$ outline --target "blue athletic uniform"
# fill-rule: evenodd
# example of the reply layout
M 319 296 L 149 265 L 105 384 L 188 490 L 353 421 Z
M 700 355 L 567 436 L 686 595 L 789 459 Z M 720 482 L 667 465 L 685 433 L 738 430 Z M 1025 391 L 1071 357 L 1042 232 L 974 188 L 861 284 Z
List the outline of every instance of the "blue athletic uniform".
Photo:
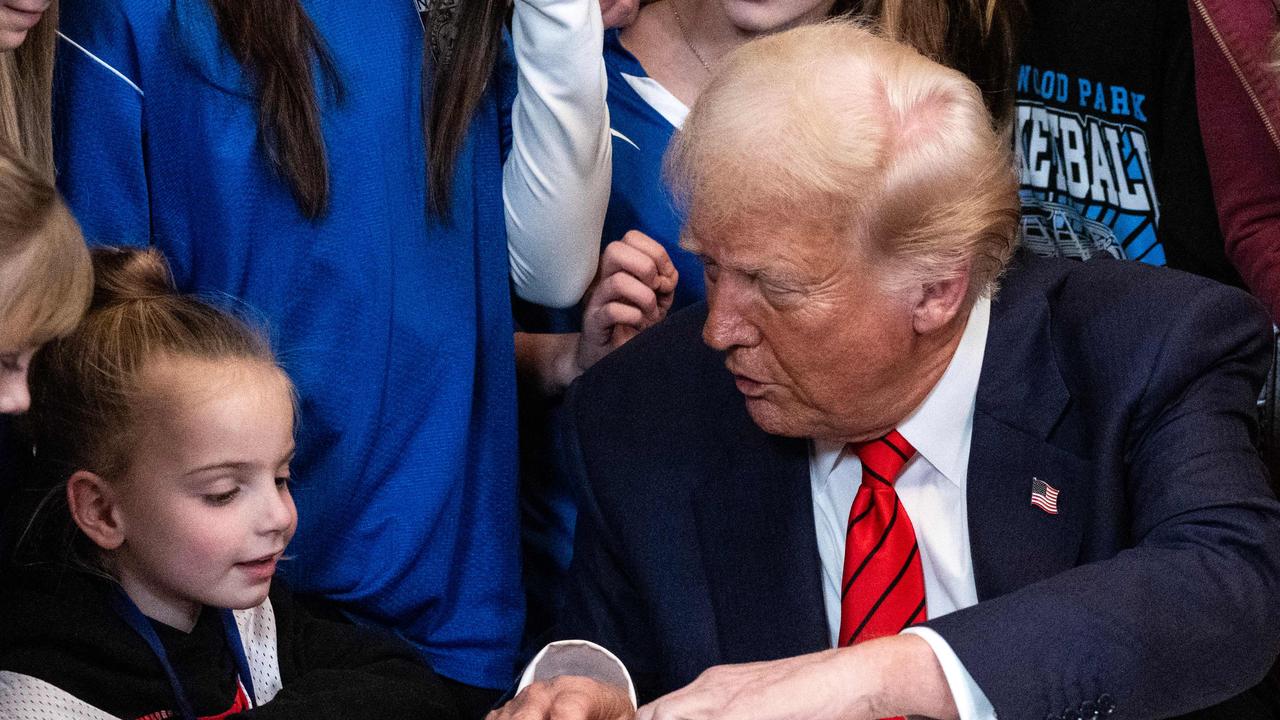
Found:
M 181 290 L 232 297 L 261 317 L 299 393 L 298 452 L 293 468 L 300 525 L 282 570 L 296 590 L 333 598 L 359 619 L 391 627 L 419 648 L 439 673 L 465 683 L 498 689 L 510 683 L 524 614 L 519 574 L 514 372 L 508 258 L 501 193 L 501 165 L 507 144 L 506 114 L 515 86 L 510 48 L 472 123 L 470 136 L 458 159 L 450 223 L 427 217 L 420 101 L 423 30 L 409 2 L 343 3 L 303 0 L 336 65 L 346 95 L 340 100 L 319 82 L 331 188 L 329 209 L 314 222 L 301 215 L 287 184 L 271 171 L 259 142 L 254 94 L 245 74 L 220 40 L 209 6 L 202 0 L 64 0 L 55 105 L 59 184 L 93 244 L 155 245 L 167 254 Z

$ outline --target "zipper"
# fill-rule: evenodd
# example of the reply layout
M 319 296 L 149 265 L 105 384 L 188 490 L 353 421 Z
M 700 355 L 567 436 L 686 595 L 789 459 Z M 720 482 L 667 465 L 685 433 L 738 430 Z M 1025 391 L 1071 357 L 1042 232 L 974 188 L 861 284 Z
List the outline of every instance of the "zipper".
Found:
M 1251 84 L 1233 55 L 1228 48 L 1220 32 L 1204 4 L 1203 0 L 1193 0 L 1194 5 L 1207 26 L 1212 36 L 1233 70 L 1254 106 L 1255 110 L 1262 121 L 1274 145 L 1280 151 L 1280 136 Z

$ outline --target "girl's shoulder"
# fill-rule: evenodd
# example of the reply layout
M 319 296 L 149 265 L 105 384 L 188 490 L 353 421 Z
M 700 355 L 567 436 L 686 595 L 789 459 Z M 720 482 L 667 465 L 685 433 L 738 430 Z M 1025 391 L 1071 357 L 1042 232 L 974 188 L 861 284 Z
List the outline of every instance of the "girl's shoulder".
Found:
M 52 684 L 35 677 L 7 671 L 0 671 L 0 717 L 9 720 L 49 720 L 53 718 L 68 718 L 78 720 L 115 720 L 115 717 L 96 707 L 75 697 L 70 693 Z

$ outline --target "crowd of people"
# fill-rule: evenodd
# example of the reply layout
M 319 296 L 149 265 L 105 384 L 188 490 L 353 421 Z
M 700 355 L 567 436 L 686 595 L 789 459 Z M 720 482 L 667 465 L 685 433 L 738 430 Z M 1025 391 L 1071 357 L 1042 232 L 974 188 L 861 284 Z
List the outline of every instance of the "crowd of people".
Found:
M 0 0 L 0 720 L 431 717 L 506 720 L 1175 718 L 1280 718 L 1280 514 L 1265 458 L 1279 447 L 1257 410 L 1269 404 L 1280 286 L 1280 8 L 1262 0 L 1101 3 L 992 0 L 411 0 L 372 7 L 299 0 Z

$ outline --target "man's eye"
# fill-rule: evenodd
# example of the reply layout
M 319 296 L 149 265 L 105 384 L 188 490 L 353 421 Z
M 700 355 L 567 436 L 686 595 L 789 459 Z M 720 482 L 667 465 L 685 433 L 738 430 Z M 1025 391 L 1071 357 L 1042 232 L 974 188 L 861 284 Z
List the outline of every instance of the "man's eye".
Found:
M 233 489 L 223 493 L 208 494 L 203 496 L 206 503 L 210 505 L 219 506 L 228 504 L 239 494 L 239 488 L 233 488 Z
M 288 487 L 291 483 L 291 477 L 287 476 L 281 476 L 275 478 L 275 482 L 277 487 L 281 488 Z
M 17 356 L 9 355 L 4 355 L 0 357 L 0 369 L 5 371 L 14 373 L 23 372 L 24 368 L 21 362 Z

